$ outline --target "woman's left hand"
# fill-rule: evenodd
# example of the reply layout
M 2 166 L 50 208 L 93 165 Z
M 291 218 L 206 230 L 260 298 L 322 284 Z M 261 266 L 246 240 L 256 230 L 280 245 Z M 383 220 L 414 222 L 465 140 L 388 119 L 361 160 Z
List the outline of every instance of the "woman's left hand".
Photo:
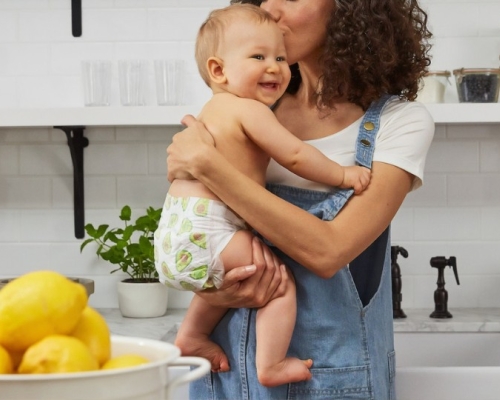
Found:
M 259 308 L 265 305 L 271 300 L 281 296 L 285 293 L 288 277 L 285 267 L 276 255 L 263 243 L 258 238 L 254 238 L 252 244 L 254 265 L 235 268 L 228 272 L 224 279 L 223 285 L 217 290 L 208 290 L 197 292 L 197 294 L 211 305 L 216 307 L 233 308 Z

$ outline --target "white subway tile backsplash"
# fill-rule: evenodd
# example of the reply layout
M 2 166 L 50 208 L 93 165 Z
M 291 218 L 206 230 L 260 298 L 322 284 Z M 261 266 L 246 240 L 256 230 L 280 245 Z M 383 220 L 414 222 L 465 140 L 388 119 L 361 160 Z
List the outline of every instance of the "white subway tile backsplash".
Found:
M 475 172 L 479 171 L 479 145 L 477 142 L 465 141 L 448 141 L 434 140 L 428 154 L 426 164 L 426 171 L 431 172 Z
M 86 172 L 91 175 L 140 175 L 147 174 L 147 146 L 144 144 L 101 144 L 87 147 L 85 150 L 85 164 Z
M 124 9 L 111 9 L 88 9 L 84 10 L 82 18 L 82 40 L 85 41 L 141 41 L 147 39 L 148 19 L 148 12 L 144 9 L 136 9 L 132 10 Z
M 407 195 L 403 204 L 404 207 L 433 206 L 446 206 L 447 202 L 447 186 L 446 188 L 447 177 L 443 174 L 427 173 L 424 175 L 423 186 L 417 190 L 411 192 Z
M 0 108 L 14 108 L 18 106 L 17 83 L 17 78 L 10 77 L 6 78 L 0 77 Z
M 494 174 L 488 173 L 486 174 L 456 174 L 448 176 L 448 205 L 453 206 L 494 206 L 500 204 L 500 174 Z
M 479 125 L 447 125 L 447 137 L 451 139 L 463 139 L 472 140 L 491 139 L 495 140 L 500 138 L 500 125 L 496 124 L 483 124 Z
M 16 11 L 0 11 L 0 42 L 12 42 L 17 40 L 19 36 L 19 13 Z
M 1 200 L 2 208 L 0 211 L 0 254 L 2 255 L 0 258 L 0 265 L 2 265 L 7 262 L 8 262 L 9 258 L 3 256 L 4 252 L 2 251 L 6 248 L 9 248 L 10 243 L 19 241 L 20 237 L 20 230 L 19 226 L 20 216 L 20 211 L 13 209 L 8 209 L 4 206 L 4 202 Z M 8 189 L 4 186 L 2 186 L 2 190 L 0 191 L 0 195 Z M 6 273 L 6 268 L 0 268 L 0 273 Z M 5 243 L 9 243 L 6 246 Z
M 74 40 L 71 29 L 71 13 L 69 9 L 67 10 L 48 10 L 20 11 L 19 16 L 19 39 L 23 42 L 48 42 L 56 40 L 62 40 L 67 41 Z
M 479 31 L 479 6 L 473 2 L 465 3 L 454 3 L 452 7 L 448 4 L 430 4 L 426 7 L 429 17 L 429 28 L 436 37 L 461 37 L 477 36 Z
M 0 176 L 4 175 L 5 176 L 19 174 L 19 157 L 18 146 L 11 145 L 13 146 L 0 146 Z
M 199 27 L 206 18 L 210 9 L 209 7 L 200 9 L 186 9 L 182 8 L 151 10 L 149 12 L 148 39 L 152 41 L 165 40 L 188 41 L 195 41 Z M 188 25 L 185 21 L 189 21 Z
M 0 54 L 2 55 L 0 65 L 0 76 L 46 76 L 49 72 L 49 57 L 50 53 L 48 44 L 27 43 L 0 43 Z
M 20 239 L 22 242 L 47 243 L 69 242 L 74 241 L 73 210 L 59 210 L 55 209 L 47 210 L 36 210 L 37 207 L 33 207 L 33 210 L 22 210 L 20 217 Z M 37 191 L 31 191 L 33 198 L 33 194 Z
M 481 209 L 469 207 L 446 207 L 439 208 L 433 207 L 425 208 L 414 208 L 414 240 L 418 241 L 421 240 L 427 241 L 432 240 L 456 240 L 460 241 L 469 240 L 480 240 L 481 236 Z
M 414 239 L 414 212 L 412 208 L 402 207 L 398 212 L 391 223 L 391 239 L 392 243 L 399 241 L 410 241 Z
M 500 135 L 496 140 L 482 141 L 480 144 L 480 152 L 481 156 L 480 163 L 480 170 L 483 172 L 500 172 Z
M 65 175 L 72 174 L 72 166 L 70 152 L 68 147 L 61 144 L 42 145 L 20 145 L 20 173 L 23 175 Z
M 71 43 L 58 43 L 51 45 L 50 49 L 51 53 L 51 60 L 50 69 L 52 74 L 57 75 L 72 75 L 81 76 L 81 63 L 83 60 L 98 59 L 109 59 L 114 57 L 114 50 L 115 46 L 111 43 L 99 43 L 77 42 Z
M 156 177 L 126 177 L 117 179 L 117 198 L 118 206 L 121 207 L 125 205 L 128 205 L 134 208 L 146 208 L 150 206 L 155 208 L 159 208 L 163 205 L 165 196 L 168 189 L 168 182 L 165 174 L 164 176 Z
M 228 5 L 230 0 L 83 0 L 83 35 L 77 39 L 71 35 L 70 0 L 0 0 L 0 107 L 79 107 L 83 105 L 80 65 L 83 59 L 109 59 L 113 61 L 112 106 L 119 106 L 117 61 L 121 59 L 144 59 L 149 61 L 148 105 L 156 105 L 153 60 L 161 58 L 181 58 L 187 61 L 188 100 L 195 116 L 211 95 L 210 90 L 200 78 L 194 58 L 194 42 L 199 26 L 211 9 Z M 451 269 L 445 271 L 451 313 L 455 307 L 500 307 L 500 258 L 497 251 L 500 241 L 500 125 L 439 125 L 436 131 L 427 162 L 423 188 L 408 195 L 392 224 L 392 244 L 406 247 L 409 258 L 399 257 L 403 282 L 403 308 L 408 315 L 416 307 L 433 310 L 437 271 L 429 266 L 429 259 L 434 256 L 456 256 L 462 285 L 456 286 Z M 95 249 L 78 250 L 82 241 L 74 238 L 73 189 L 73 168 L 65 134 L 59 129 L 8 128 L 0 130 L 0 278 L 44 268 L 95 279 L 96 289 L 89 302 L 95 307 L 117 307 L 115 283 L 125 277 L 124 273 L 109 274 L 112 267 L 95 256 Z M 174 134 L 182 129 L 181 125 L 168 127 L 134 128 L 97 127 L 84 129 L 90 144 L 84 151 L 85 223 L 120 225 L 119 211 L 124 204 L 131 204 L 135 218 L 149 206 L 161 207 L 167 190 L 166 149 Z M 477 67 L 498 68 L 500 49 L 499 0 L 422 0 L 434 32 L 431 70 L 446 70 Z M 193 297 L 191 293 L 172 290 L 169 295 L 170 308 L 185 307 Z M 455 82 L 452 76 L 444 94 L 447 102 L 458 102 Z
M 43 209 L 51 207 L 51 189 L 50 178 L 42 177 L 0 177 L 0 202 L 3 208 L 10 209 L 20 208 L 27 209 L 35 208 Z
M 489 241 L 491 240 L 500 241 L 500 208 L 497 203 L 496 207 L 483 208 L 481 211 L 482 233 L 481 238 L 483 240 Z
M 49 130 L 46 128 L 4 128 L 0 130 L 0 142 L 19 144 L 26 143 L 34 143 L 47 142 L 49 139 Z

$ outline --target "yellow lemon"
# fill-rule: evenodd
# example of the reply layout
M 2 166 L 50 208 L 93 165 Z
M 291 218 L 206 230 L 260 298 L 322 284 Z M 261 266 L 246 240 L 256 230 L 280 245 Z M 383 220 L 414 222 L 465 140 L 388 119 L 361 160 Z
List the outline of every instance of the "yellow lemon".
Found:
M 47 336 L 53 334 L 68 334 L 74 329 L 87 302 L 87 296 L 85 288 L 80 284 L 72 281 L 57 272 L 49 271 L 38 271 L 29 273 L 11 281 L 0 290 L 0 345 L 11 351 L 22 351 Z
M 117 356 L 112 358 L 104 364 L 101 368 L 102 370 L 106 370 L 122 368 L 126 368 L 148 363 L 151 362 L 143 356 L 132 354 L 123 354 L 125 355 Z
M 0 374 L 9 374 L 14 372 L 13 368 L 13 364 L 10 356 L 6 349 L 4 349 L 1 345 L 0 347 Z
M 101 365 L 109 360 L 111 351 L 111 341 L 109 328 L 104 318 L 94 309 L 89 306 L 87 306 L 83 311 L 77 324 L 71 335 L 79 339 L 88 346 L 93 355 Z
M 50 335 L 28 348 L 23 357 L 19 367 L 18 372 L 22 374 L 37 374 L 90 371 L 99 369 L 98 363 L 91 353 L 88 347 L 78 339 L 70 336 L 60 335 Z

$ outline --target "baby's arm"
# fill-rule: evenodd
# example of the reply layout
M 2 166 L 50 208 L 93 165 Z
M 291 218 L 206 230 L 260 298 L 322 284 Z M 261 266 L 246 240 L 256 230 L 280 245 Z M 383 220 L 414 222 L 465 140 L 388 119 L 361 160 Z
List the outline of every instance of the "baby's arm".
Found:
M 248 137 L 268 154 L 272 158 L 281 165 L 303 178 L 329 185 L 344 188 L 354 188 L 355 193 L 361 193 L 367 186 L 370 180 L 370 169 L 358 166 L 344 167 L 331 160 L 314 147 L 300 140 L 280 124 L 271 110 L 265 105 L 254 100 L 242 100 L 248 103 L 241 109 L 241 120 L 243 128 Z

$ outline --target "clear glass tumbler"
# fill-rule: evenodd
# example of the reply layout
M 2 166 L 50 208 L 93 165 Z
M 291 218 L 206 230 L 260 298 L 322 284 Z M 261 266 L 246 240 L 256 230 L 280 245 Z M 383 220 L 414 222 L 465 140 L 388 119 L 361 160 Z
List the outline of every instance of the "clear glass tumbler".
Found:
M 112 62 L 109 60 L 87 60 L 82 62 L 82 72 L 84 95 L 84 102 L 85 106 L 110 106 L 112 73 Z
M 160 106 L 182 105 L 185 101 L 185 61 L 181 59 L 163 59 L 154 61 L 155 70 L 157 102 Z
M 148 65 L 146 60 L 119 60 L 118 63 L 119 81 L 120 95 L 120 101 L 123 106 L 142 106 L 146 105 L 147 81 L 147 67 Z

